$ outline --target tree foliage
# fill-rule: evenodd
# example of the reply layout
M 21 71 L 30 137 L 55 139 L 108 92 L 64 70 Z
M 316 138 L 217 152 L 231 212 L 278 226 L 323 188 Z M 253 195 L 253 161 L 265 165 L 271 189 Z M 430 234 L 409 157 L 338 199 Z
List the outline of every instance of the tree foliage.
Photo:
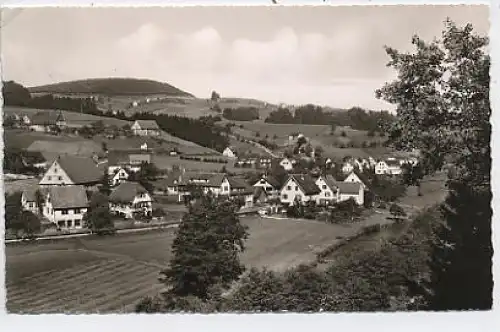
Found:
M 455 172 L 449 175 L 448 183 L 449 195 L 442 208 L 446 221 L 437 231 L 438 238 L 433 242 L 432 275 L 430 282 L 420 289 L 430 310 L 471 309 L 490 309 L 492 304 L 492 281 L 491 206 L 490 171 L 491 167 L 490 146 L 491 129 L 489 119 L 491 112 L 489 101 L 489 76 L 490 58 L 486 51 L 489 39 L 474 33 L 470 24 L 460 28 L 447 19 L 441 39 L 429 43 L 416 36 L 411 40 L 415 50 L 411 53 L 402 53 L 390 47 L 385 48 L 390 58 L 388 65 L 397 71 L 398 76 L 396 80 L 387 84 L 377 92 L 378 97 L 396 105 L 398 120 L 390 129 L 390 142 L 399 149 L 410 150 L 414 148 L 420 149 L 423 171 L 427 174 L 440 169 L 447 163 L 454 164 Z
M 99 235 L 114 234 L 115 232 L 114 223 L 111 215 L 109 209 L 108 197 L 101 193 L 97 192 L 92 194 L 88 211 L 85 214 L 83 219 L 87 228 L 88 228 L 93 232 Z
M 239 262 L 239 253 L 245 249 L 244 242 L 248 236 L 247 227 L 241 224 L 235 212 L 236 208 L 233 203 L 226 200 L 221 200 L 206 194 L 189 207 L 189 211 L 183 218 L 172 246 L 173 256 L 169 268 L 161 272 L 163 282 L 171 289 L 171 293 L 177 296 L 195 296 L 202 299 L 208 299 L 211 288 L 219 284 L 227 287 L 232 281 L 237 279 L 244 270 L 244 266 Z

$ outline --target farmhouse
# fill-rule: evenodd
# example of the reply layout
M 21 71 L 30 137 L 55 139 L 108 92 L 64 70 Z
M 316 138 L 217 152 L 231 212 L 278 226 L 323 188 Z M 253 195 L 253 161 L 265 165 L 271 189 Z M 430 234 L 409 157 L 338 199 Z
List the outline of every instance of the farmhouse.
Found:
M 338 201 L 344 201 L 353 198 L 355 202 L 359 205 L 364 205 L 364 191 L 360 183 L 352 182 L 337 182 L 338 192 Z
M 129 175 L 125 169 L 120 167 L 121 168 L 116 169 L 113 174 L 109 174 L 113 177 L 110 178 L 110 185 L 112 186 L 116 186 L 121 183 L 126 181 L 129 177 Z
M 338 189 L 337 182 L 332 175 L 329 174 L 325 176 L 323 175 L 318 177 L 315 183 L 321 192 L 316 196 L 316 203 L 319 205 L 328 205 L 334 203 L 338 200 Z
M 57 157 L 45 173 L 39 183 L 40 186 L 56 186 L 83 185 L 89 187 L 99 184 L 103 175 L 97 167 L 93 160 L 91 158 L 79 157 L 67 155 L 63 155 Z
M 128 219 L 133 218 L 135 214 L 139 213 L 150 217 L 152 213 L 152 199 L 146 189 L 138 183 L 134 182 L 123 182 L 114 190 L 109 197 L 109 202 L 110 212 Z
M 390 159 L 378 161 L 376 165 L 375 166 L 375 174 L 380 175 L 398 175 L 402 173 L 402 170 L 400 162 L 396 159 L 394 158 L 390 158 Z
M 350 183 L 360 183 L 363 189 L 364 190 L 368 189 L 367 188 L 366 184 L 361 180 L 360 176 L 353 171 L 345 178 L 343 182 Z
M 54 130 L 54 128 L 62 129 L 66 127 L 67 124 L 64 116 L 61 111 L 57 112 L 53 111 L 42 111 L 44 112 L 39 112 L 33 115 L 31 119 L 29 127 L 31 131 L 44 132 L 50 132 Z
M 174 171 L 166 178 L 155 181 L 153 185 L 155 194 L 166 195 L 179 195 L 179 184 L 182 179 L 182 173 L 179 171 Z
M 304 174 L 291 174 L 283 186 L 280 193 L 280 199 L 282 204 L 288 205 L 293 204 L 296 200 L 302 203 L 315 200 L 316 195 L 320 194 L 321 191 L 316 184 L 314 180 L 310 175 Z
M 262 176 L 261 179 L 256 182 L 253 186 L 255 188 L 261 188 L 265 191 L 267 195 L 273 196 L 277 196 L 279 192 L 280 186 L 280 184 L 278 180 L 271 176 Z
M 134 135 L 141 136 L 158 136 L 160 133 L 160 129 L 156 121 L 154 120 L 136 120 L 132 126 L 131 127 L 132 132 L 133 130 Z
M 253 203 L 253 188 L 249 186 L 242 180 L 227 176 L 226 174 L 191 174 L 183 177 L 178 186 L 179 197 L 179 201 L 182 201 L 183 197 L 191 195 L 190 188 L 191 186 L 195 186 L 201 189 L 204 194 L 211 193 L 216 196 L 225 195 L 231 198 L 242 198 L 244 201 L 245 207 L 250 207 Z
M 83 228 L 82 221 L 84 215 L 87 211 L 89 204 L 84 186 L 76 185 L 72 185 L 70 186 L 55 186 L 50 188 L 47 193 L 44 206 L 43 213 L 47 219 L 61 228 Z
M 128 170 L 133 172 L 137 172 L 140 170 L 143 163 L 152 163 L 152 154 L 150 153 L 138 151 L 134 152 L 130 151 L 121 151 L 115 150 L 108 152 L 108 167 L 110 174 L 114 174 L 115 171 L 121 168 L 124 168 Z
M 222 154 L 227 157 L 233 159 L 237 158 L 237 154 L 235 148 L 233 147 L 226 147 L 223 152 Z
M 45 196 L 44 192 L 41 188 L 37 187 L 33 188 L 32 188 L 24 190 L 21 195 L 21 205 L 23 209 L 31 212 L 35 214 L 39 214 L 40 208 L 39 204 L 40 202 L 43 208 L 43 201 L 45 200 Z M 38 199 L 37 200 L 37 195 L 40 195 Z M 39 194 L 37 194 L 37 191 L 39 191 Z

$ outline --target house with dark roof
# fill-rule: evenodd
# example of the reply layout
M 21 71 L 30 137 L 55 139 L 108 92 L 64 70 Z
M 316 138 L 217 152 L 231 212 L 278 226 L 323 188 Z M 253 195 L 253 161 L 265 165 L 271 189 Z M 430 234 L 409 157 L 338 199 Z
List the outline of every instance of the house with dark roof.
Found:
M 367 186 L 363 180 L 362 180 L 360 175 L 359 175 L 354 171 L 353 170 L 343 181 L 343 182 L 356 183 L 360 183 L 364 191 L 365 190 L 367 189 Z
M 159 136 L 160 132 L 160 128 L 155 120 L 136 120 L 132 126 L 131 127 L 132 132 L 133 130 L 134 135 L 141 136 Z
M 306 174 L 291 174 L 285 183 L 282 187 L 280 193 L 280 199 L 282 204 L 288 205 L 293 204 L 296 200 L 302 203 L 316 200 L 316 196 L 321 193 L 321 191 L 316 184 L 314 179 L 310 175 Z
M 114 174 L 118 169 L 123 168 L 127 170 L 133 172 L 139 172 L 143 163 L 153 163 L 152 154 L 148 152 L 141 152 L 140 150 L 132 151 L 113 150 L 108 152 L 108 167 L 110 174 Z
M 277 197 L 281 188 L 279 181 L 273 177 L 268 175 L 264 175 L 255 183 L 253 185 L 254 188 L 261 188 L 271 197 Z
M 89 206 L 85 187 L 81 185 L 70 185 L 68 186 L 53 186 L 48 189 L 45 199 L 43 211 L 43 215 L 50 221 L 55 224 L 60 228 L 83 228 L 83 217 Z
M 361 183 L 353 182 L 337 182 L 338 194 L 338 201 L 344 201 L 352 198 L 359 205 L 364 205 L 364 191 Z
M 35 214 L 39 214 L 40 210 L 40 202 L 43 208 L 46 192 L 46 191 L 36 185 L 35 187 L 29 188 L 22 191 L 21 198 L 21 205 L 23 209 L 31 212 Z M 38 198 L 37 199 L 37 195 L 40 195 Z M 37 190 L 39 193 L 37 194 Z
M 60 110 L 59 112 L 55 111 L 40 111 L 33 115 L 30 122 L 29 127 L 30 130 L 40 132 L 51 132 L 55 128 L 64 129 L 67 125 L 67 123 L 63 113 Z
M 320 205 L 329 205 L 334 203 L 338 201 L 338 189 L 337 182 L 331 174 L 322 175 L 317 178 L 315 182 L 321 192 L 316 196 L 316 203 Z
M 109 180 L 110 181 L 110 185 L 114 187 L 115 186 L 119 185 L 119 184 L 128 180 L 129 176 L 128 172 L 123 168 L 119 167 L 121 168 L 116 169 L 112 175 L 111 173 L 111 176 Z
M 398 175 L 402 173 L 402 171 L 401 164 L 398 159 L 394 158 L 388 158 L 385 160 L 380 160 L 376 163 L 375 168 L 375 174 L 380 175 Z
M 103 174 L 99 169 L 96 164 L 91 158 L 83 157 L 78 157 L 70 155 L 60 155 L 54 160 L 45 173 L 39 183 L 41 187 L 55 186 L 82 185 L 88 187 L 94 186 L 100 184 Z
M 250 186 L 242 179 L 235 178 L 222 173 L 208 174 L 201 173 L 195 174 L 187 173 L 182 175 L 178 185 L 179 201 L 183 200 L 185 196 L 190 196 L 191 192 L 190 191 L 193 186 L 198 187 L 205 194 L 211 193 L 216 196 L 225 195 L 231 198 L 243 198 L 247 207 L 253 205 L 253 188 Z
M 109 197 L 109 202 L 110 212 L 128 219 L 133 218 L 138 213 L 148 216 L 152 216 L 152 204 L 153 200 L 150 194 L 143 186 L 136 182 L 130 182 L 126 181 L 119 184 L 111 193 Z

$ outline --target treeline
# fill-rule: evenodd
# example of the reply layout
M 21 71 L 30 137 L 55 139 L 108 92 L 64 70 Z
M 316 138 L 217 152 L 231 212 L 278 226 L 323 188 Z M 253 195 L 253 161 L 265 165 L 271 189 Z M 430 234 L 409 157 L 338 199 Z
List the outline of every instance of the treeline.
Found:
M 288 108 L 281 108 L 275 111 L 271 112 L 264 122 L 279 124 L 299 124 L 322 125 L 349 126 L 358 130 L 364 130 L 373 132 L 378 131 L 382 131 L 389 124 L 395 120 L 395 117 L 386 111 L 374 112 L 376 111 L 367 111 L 358 107 L 354 107 L 346 111 L 330 112 L 326 111 L 320 106 L 309 104 L 298 107 L 293 114 Z
M 257 108 L 253 107 L 239 107 L 237 108 L 225 108 L 223 112 L 223 116 L 225 119 L 237 121 L 251 121 L 259 119 L 259 112 Z
M 96 115 L 102 115 L 102 111 L 98 110 L 96 102 L 90 98 L 53 97 L 53 95 L 31 96 L 30 92 L 26 88 L 19 84 L 12 81 L 4 82 L 2 90 L 5 106 L 17 106 L 44 109 L 55 109 L 79 112 Z
M 185 140 L 222 152 L 229 143 L 228 138 L 222 133 L 222 129 L 213 125 L 219 119 L 210 117 L 206 117 L 198 119 L 192 119 L 183 117 L 166 115 L 159 115 L 144 113 L 137 113 L 129 117 L 121 111 L 114 113 L 110 111 L 104 112 L 99 110 L 95 102 L 90 98 L 83 99 L 79 98 L 59 97 L 55 97 L 49 95 L 38 97 L 32 97 L 28 90 L 21 85 L 12 81 L 4 83 L 2 90 L 5 105 L 47 109 L 58 109 L 96 115 L 106 117 L 111 117 L 126 120 L 134 120 L 138 119 L 149 120 L 155 120 L 163 131 Z

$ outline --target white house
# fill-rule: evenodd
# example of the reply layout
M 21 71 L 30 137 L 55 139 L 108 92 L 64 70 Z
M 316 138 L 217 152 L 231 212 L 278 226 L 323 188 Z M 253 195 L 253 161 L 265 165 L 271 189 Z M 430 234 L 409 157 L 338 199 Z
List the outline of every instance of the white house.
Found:
M 283 167 L 285 171 L 291 171 L 293 168 L 295 163 L 294 160 L 288 159 L 289 158 L 285 158 L 281 160 L 279 164 Z
M 226 147 L 223 152 L 222 154 L 227 157 L 233 159 L 235 159 L 237 156 L 237 154 L 233 147 Z
M 87 210 L 89 205 L 86 192 L 85 187 L 80 185 L 72 185 L 68 186 L 53 186 L 48 189 L 45 200 L 43 211 L 44 216 L 50 221 L 54 223 L 61 228 L 73 228 L 77 229 L 83 227 L 83 217 Z
M 132 132 L 133 130 L 134 135 L 141 136 L 158 136 L 160 133 L 160 129 L 156 121 L 154 120 L 136 120 L 132 126 L 131 127 Z
M 365 184 L 355 172 L 351 172 L 344 180 L 343 182 L 350 183 L 360 183 L 364 191 L 367 188 Z
M 350 162 L 346 161 L 348 162 L 344 162 L 344 164 L 342 166 L 341 171 L 345 174 L 347 174 L 353 171 L 354 169 L 354 165 Z
M 147 142 L 144 142 L 144 143 L 140 145 L 140 149 L 144 151 L 147 151 L 148 150 L 148 146 Z
M 344 201 L 353 198 L 358 205 L 364 205 L 364 192 L 363 188 L 361 184 L 356 182 L 337 182 L 338 194 L 338 201 Z
M 314 180 L 310 175 L 304 174 L 291 174 L 283 186 L 280 192 L 280 199 L 282 204 L 290 205 L 294 203 L 296 200 L 302 203 L 305 203 L 309 201 L 313 201 L 316 199 L 316 195 L 320 194 L 321 191 L 316 184 Z
M 111 173 L 110 184 L 112 186 L 116 186 L 121 183 L 126 181 L 129 177 L 129 175 L 125 169 L 120 167 L 119 169 L 115 170 L 114 171 L 112 175 Z
M 152 212 L 152 198 L 145 188 L 138 183 L 134 182 L 123 182 L 117 186 L 109 196 L 109 202 L 110 212 L 124 217 L 128 219 L 133 218 L 135 213 L 141 213 L 147 216 L 151 216 Z
M 318 177 L 315 183 L 321 192 L 316 196 L 316 203 L 322 205 L 326 205 L 334 203 L 338 200 L 338 191 L 335 180 L 332 175 L 328 175 L 324 176 Z
M 23 209 L 31 212 L 35 214 L 39 214 L 39 207 L 36 195 L 37 190 L 40 190 L 40 194 L 42 195 L 41 200 L 42 198 L 42 207 L 43 205 L 43 201 L 45 198 L 45 196 L 40 188 L 30 188 L 32 189 L 25 190 L 22 192 L 21 197 L 21 204 L 23 208 Z
M 71 156 L 72 155 L 63 155 L 57 157 L 46 171 L 39 183 L 39 185 L 44 187 L 51 186 L 83 185 L 88 186 L 93 186 L 101 182 L 103 175 L 91 158 Z

